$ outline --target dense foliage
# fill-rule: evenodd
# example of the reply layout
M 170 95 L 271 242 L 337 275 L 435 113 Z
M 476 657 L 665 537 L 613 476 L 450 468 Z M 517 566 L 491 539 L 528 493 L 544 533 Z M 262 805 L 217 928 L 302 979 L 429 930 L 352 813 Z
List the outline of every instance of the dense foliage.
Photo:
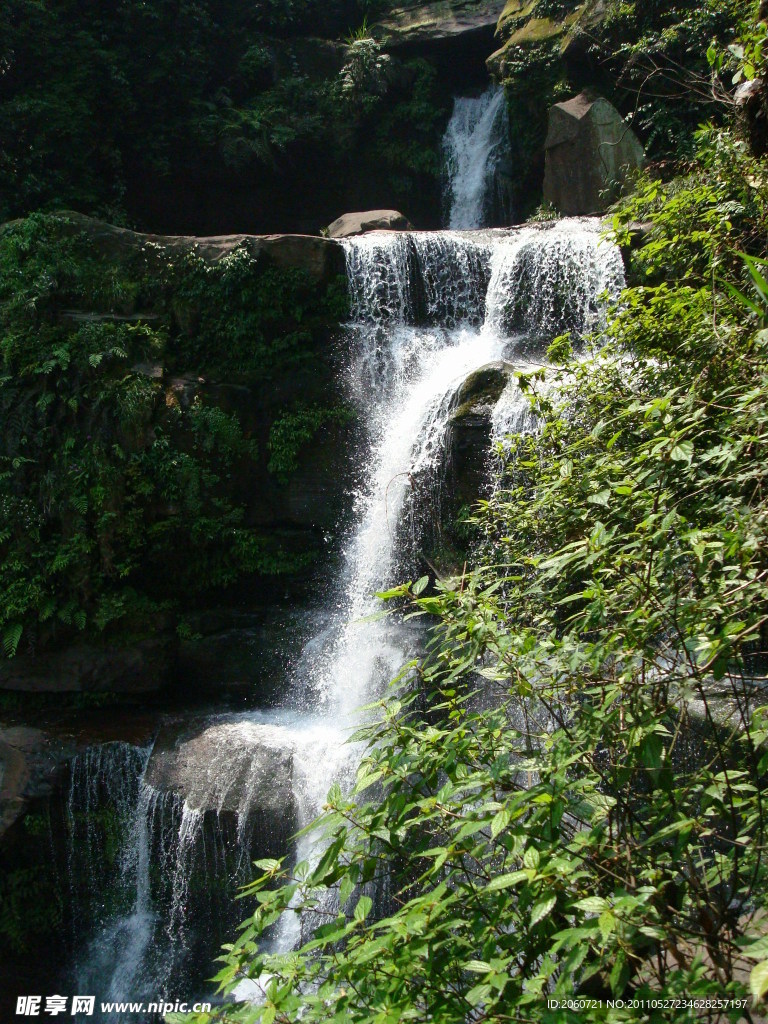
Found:
M 279 391 L 260 405 L 265 437 L 246 436 L 240 420 L 205 390 L 200 373 L 273 391 L 277 380 L 312 378 L 322 394 L 328 383 L 322 372 L 328 330 L 344 315 L 345 297 L 341 286 L 317 287 L 300 271 L 278 271 L 241 247 L 213 265 L 191 251 L 174 257 L 150 247 L 110 258 L 68 219 L 35 215 L 0 234 L 0 522 L 0 635 L 5 655 L 37 650 L 80 633 L 92 636 L 107 631 L 138 634 L 158 628 L 158 615 L 226 587 L 246 575 L 292 572 L 306 563 L 307 553 L 283 551 L 277 535 L 256 531 L 246 520 L 245 497 L 235 478 L 260 458 L 266 477 L 268 457 L 278 458 L 284 479 L 296 467 L 297 445 L 312 439 L 312 429 L 289 447 L 277 436 L 271 453 L 266 451 L 272 405 L 283 413 Z M 318 405 L 320 421 L 335 414 Z M 175 387 L 168 375 L 181 372 Z M 193 365 L 195 377 L 182 376 Z
M 162 0 L 148 4 L 121 2 L 57 3 L 10 0 L 0 9 L 0 221 L 41 209 L 73 208 L 119 223 L 134 222 L 149 229 L 209 233 L 225 230 L 288 230 L 302 218 L 328 216 L 321 201 L 303 202 L 309 168 L 325 167 L 336 205 L 355 192 L 348 165 L 352 159 L 403 202 L 425 186 L 420 169 L 399 168 L 400 177 L 390 183 L 378 171 L 390 143 L 373 132 L 375 109 L 389 92 L 386 107 L 396 121 L 395 136 L 436 152 L 440 138 L 430 125 L 396 116 L 395 110 L 409 93 L 390 76 L 360 80 L 348 88 L 363 48 L 374 67 L 382 58 L 371 38 L 344 46 L 346 34 L 391 5 L 360 0 L 260 0 L 256 3 Z M 212 188 L 219 190 L 219 208 L 214 217 L 207 202 Z
M 768 990 L 768 941 L 765 936 L 766 820 L 762 784 L 768 764 L 768 733 L 760 683 L 768 654 L 768 516 L 765 451 L 768 434 L 768 282 L 763 261 L 768 223 L 768 180 L 765 169 L 729 131 L 699 132 L 696 160 L 670 185 L 648 176 L 615 216 L 619 236 L 637 218 L 653 224 L 645 246 L 633 255 L 631 281 L 600 351 L 573 357 L 564 338 L 551 351 L 562 365 L 520 380 L 538 413 L 538 432 L 509 439 L 498 488 L 475 517 L 482 539 L 474 569 L 427 590 L 427 578 L 385 594 L 402 611 L 427 617 L 434 627 L 428 655 L 407 667 L 360 736 L 370 744 L 352 795 L 333 788 L 318 828 L 326 849 L 316 864 L 261 863 L 262 877 L 252 888 L 261 905 L 226 953 L 219 978 L 225 990 L 243 976 L 263 981 L 263 1005 L 233 1006 L 202 1020 L 365 1022 L 745 1020 Z M 305 944 L 296 952 L 273 954 L 259 939 L 285 913 L 304 912 Z M 578 1010 L 554 1001 L 584 997 Z M 632 999 L 658 1000 L 639 1007 L 620 1002 Z

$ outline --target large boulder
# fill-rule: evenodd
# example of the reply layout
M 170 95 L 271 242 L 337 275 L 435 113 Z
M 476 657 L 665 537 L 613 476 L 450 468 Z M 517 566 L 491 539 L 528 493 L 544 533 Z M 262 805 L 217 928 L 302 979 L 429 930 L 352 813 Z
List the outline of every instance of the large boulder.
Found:
M 413 230 L 413 226 L 404 215 L 397 211 L 391 210 L 374 210 L 362 212 L 346 213 L 328 226 L 328 236 L 332 239 L 340 239 L 356 236 L 370 231 L 379 230 L 407 231 Z
M 293 743 L 287 731 L 279 727 L 244 720 L 224 722 L 207 722 L 196 728 L 169 729 L 162 731 L 155 744 L 145 774 L 145 782 L 162 793 L 174 793 L 191 810 L 202 814 L 235 815 L 240 829 L 248 826 L 258 833 L 262 855 L 283 854 L 290 836 L 296 831 L 297 813 L 293 787 Z
M 514 368 L 503 362 L 495 362 L 472 373 L 457 391 L 453 401 L 454 408 L 449 421 L 449 434 L 447 454 L 447 480 L 451 502 L 456 508 L 474 504 L 480 497 L 488 474 L 487 457 L 491 440 L 494 410 L 512 375 Z
M 583 93 L 573 99 L 553 105 L 549 113 L 549 129 L 545 145 L 546 151 L 544 198 L 564 215 L 571 216 L 604 212 L 631 173 L 642 167 L 644 160 L 643 147 L 616 109 L 605 99 Z
M 431 573 L 436 568 L 440 574 L 449 575 L 460 571 L 468 556 L 468 535 L 465 521 L 467 510 L 473 508 L 486 491 L 489 479 L 491 441 L 494 433 L 495 410 L 514 372 L 511 364 L 499 361 L 480 368 L 471 374 L 459 385 L 451 398 L 451 411 L 448 419 L 444 446 L 439 463 L 430 474 L 412 479 L 412 506 L 408 529 L 417 531 L 416 552 L 425 559 L 418 571 Z

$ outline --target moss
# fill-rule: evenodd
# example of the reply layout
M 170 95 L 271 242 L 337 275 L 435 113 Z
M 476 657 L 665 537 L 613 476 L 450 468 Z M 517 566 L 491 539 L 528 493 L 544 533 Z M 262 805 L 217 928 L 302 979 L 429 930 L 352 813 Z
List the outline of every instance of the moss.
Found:
M 460 389 L 457 398 L 457 406 L 451 417 L 451 423 L 457 423 L 477 414 L 478 410 L 495 406 L 506 386 L 508 379 L 507 372 L 500 366 L 493 365 L 480 369 L 469 376 Z
M 530 43 L 536 43 L 559 37 L 566 29 L 566 24 L 556 22 L 549 18 L 533 18 L 522 27 L 514 32 L 507 43 L 507 47 L 520 46 Z
M 169 350 L 170 363 L 180 370 L 194 369 L 199 373 L 240 383 L 256 383 L 274 380 L 320 358 L 326 348 L 328 334 L 343 319 L 347 312 L 346 281 L 341 277 L 319 287 L 305 270 L 273 267 L 243 246 L 214 264 L 191 252 L 170 260 L 166 266 L 164 285 L 176 328 Z

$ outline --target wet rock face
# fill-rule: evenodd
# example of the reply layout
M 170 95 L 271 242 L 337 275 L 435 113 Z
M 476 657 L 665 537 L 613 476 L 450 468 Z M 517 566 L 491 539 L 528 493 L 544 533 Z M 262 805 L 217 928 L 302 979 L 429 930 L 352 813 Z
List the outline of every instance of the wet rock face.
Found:
M 159 691 L 169 682 L 175 669 L 176 645 L 172 638 L 161 636 L 119 647 L 111 645 L 98 646 L 78 645 L 65 650 L 35 656 L 24 655 L 0 662 L 0 689 L 32 693 L 107 693 L 144 694 Z
M 566 216 L 573 216 L 604 212 L 630 173 L 642 167 L 644 162 L 644 153 L 642 145 L 614 107 L 604 98 L 593 98 L 584 93 L 570 100 L 550 108 L 543 198 Z
M 54 741 L 43 730 L 22 726 L 0 727 L 0 839 L 15 821 L 24 814 L 31 800 L 51 795 L 60 777 L 65 753 L 61 744 Z
M 763 157 L 768 151 L 768 85 L 764 77 L 744 82 L 736 89 L 734 101 L 752 152 L 757 157 Z M 763 5 L 767 8 L 765 17 L 761 14 L 762 20 L 768 20 L 768 1 Z
M 235 815 L 239 827 L 249 824 L 259 835 L 259 848 L 268 856 L 271 848 L 284 850 L 290 836 L 296 831 L 297 813 L 293 789 L 293 746 L 285 730 L 278 727 L 246 721 L 203 724 L 198 731 L 169 729 L 159 736 L 146 769 L 145 783 L 162 792 L 176 794 L 191 810 L 204 814 Z
M 375 230 L 388 230 L 403 231 L 414 230 L 413 226 L 402 213 L 392 210 L 373 210 L 364 212 L 346 213 L 333 222 L 328 228 L 328 234 L 331 239 L 339 239 L 351 237 Z
M 502 361 L 477 370 L 466 379 L 457 393 L 455 400 L 455 409 L 449 423 L 449 440 L 447 466 L 447 480 L 451 504 L 457 508 L 475 503 L 481 495 L 487 475 L 486 458 L 491 438 L 493 412 L 510 378 L 512 368 Z
M 459 572 L 468 555 L 468 536 L 464 521 L 466 514 L 486 492 L 489 481 L 489 452 L 494 426 L 494 411 L 513 373 L 513 365 L 500 361 L 487 365 L 470 374 L 457 389 L 451 400 L 451 413 L 447 423 L 445 446 L 439 466 L 432 476 L 413 480 L 411 528 L 416 530 L 415 551 L 427 559 L 416 572 L 432 572 L 434 567 L 447 574 Z

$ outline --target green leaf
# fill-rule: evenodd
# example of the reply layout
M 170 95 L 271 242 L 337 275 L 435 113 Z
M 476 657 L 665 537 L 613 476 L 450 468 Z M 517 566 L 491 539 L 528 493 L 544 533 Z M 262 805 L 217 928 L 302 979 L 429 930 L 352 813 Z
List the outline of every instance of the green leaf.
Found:
M 355 907 L 353 916 L 355 921 L 362 922 L 367 917 L 371 910 L 373 905 L 371 897 L 366 896 L 362 896 Z
M 610 910 L 610 905 L 603 897 L 587 897 L 578 901 L 573 905 L 577 908 L 591 914 L 600 914 L 606 911 Z
M 520 870 L 493 878 L 484 891 L 491 892 L 502 890 L 516 885 L 528 879 L 528 872 Z
M 606 942 L 615 929 L 616 923 L 616 919 L 614 915 L 611 911 L 606 910 L 601 913 L 598 920 L 598 925 L 604 942 Z
M 11 658 L 16 654 L 21 637 L 23 633 L 23 626 L 18 623 L 12 623 L 5 627 L 3 633 L 3 647 L 6 658 Z
M 768 959 L 756 965 L 752 970 L 750 974 L 750 990 L 755 1002 L 760 1002 L 768 991 Z
M 688 441 L 684 441 L 675 445 L 670 454 L 671 461 L 690 463 L 693 456 L 693 444 Z
M 275 873 L 276 871 L 280 869 L 282 862 L 279 860 L 269 858 L 253 861 L 255 867 L 266 873 L 271 874 Z
M 428 586 L 431 578 L 427 575 L 420 578 L 417 582 L 413 584 L 412 590 L 415 595 L 420 595 Z
M 550 915 L 557 903 L 557 896 L 551 897 L 537 902 L 532 909 L 530 923 L 532 927 Z
M 524 853 L 523 862 L 525 867 L 532 870 L 538 869 L 540 862 L 540 855 L 538 850 L 532 846 L 528 846 Z
M 611 490 L 605 489 L 593 494 L 589 495 L 587 499 L 590 504 L 602 507 L 608 507 L 610 503 Z
M 471 960 L 463 965 L 464 969 L 471 972 L 479 974 L 484 974 L 489 973 L 492 969 L 491 965 L 485 961 L 477 960 Z
M 503 831 L 508 827 L 512 816 L 512 811 L 510 807 L 506 806 L 501 808 L 494 817 L 491 823 L 491 834 L 494 839 Z

